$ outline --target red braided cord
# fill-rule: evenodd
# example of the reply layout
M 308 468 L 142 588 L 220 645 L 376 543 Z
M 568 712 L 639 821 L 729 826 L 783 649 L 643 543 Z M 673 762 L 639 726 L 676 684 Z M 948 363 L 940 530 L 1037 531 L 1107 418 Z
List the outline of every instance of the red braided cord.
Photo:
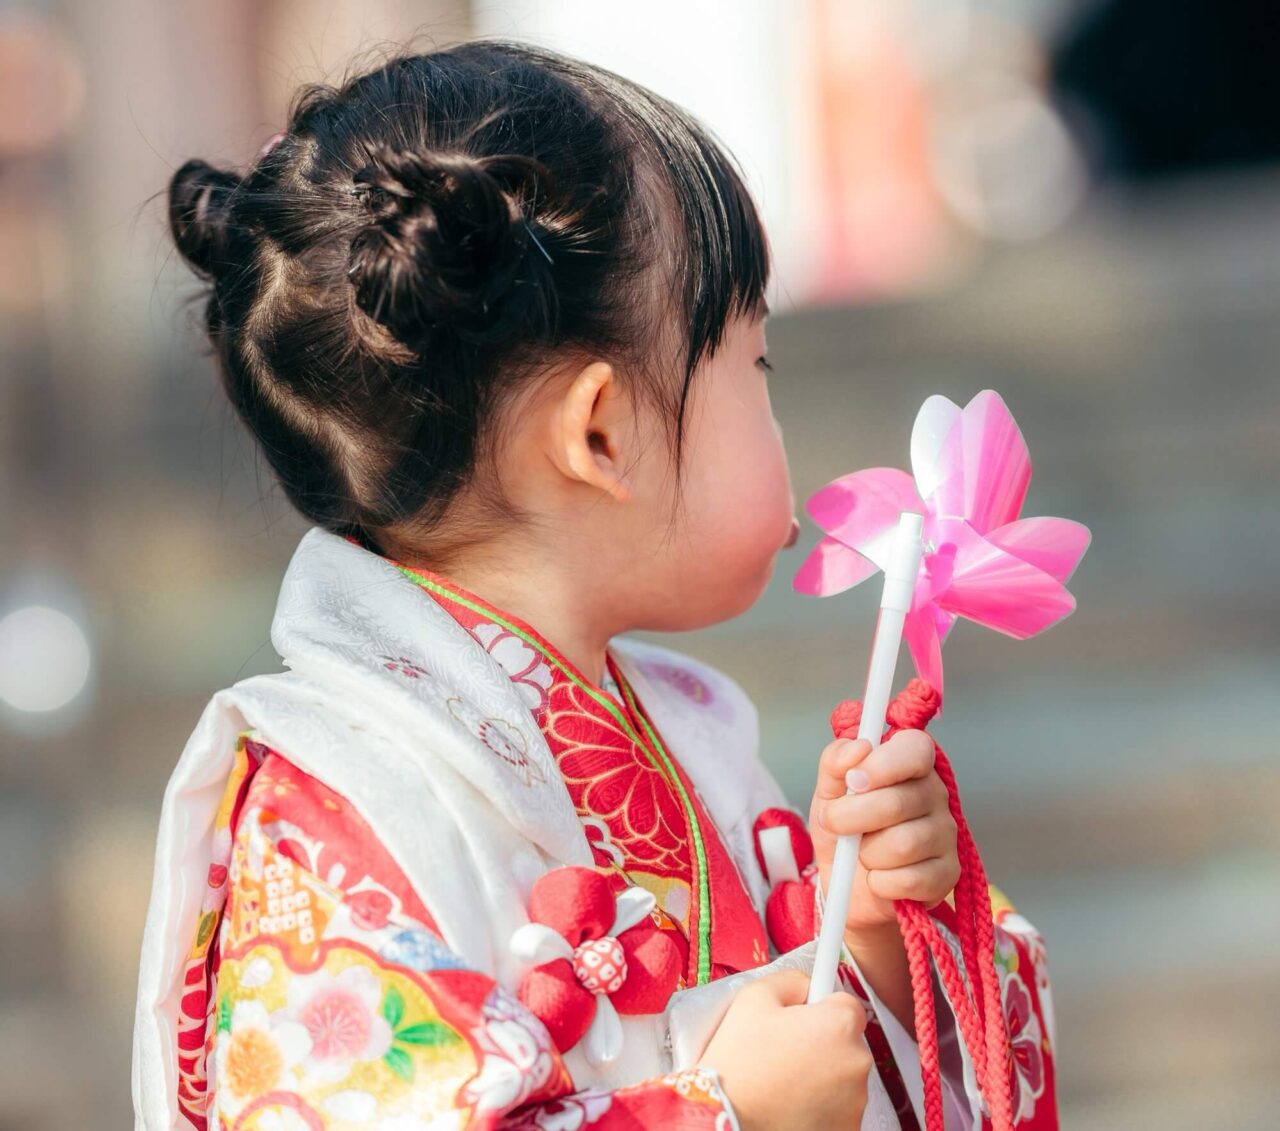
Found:
M 958 850 L 963 878 L 967 880 L 966 903 L 970 904 L 965 918 L 959 921 L 962 928 L 961 939 L 967 969 L 977 971 L 981 993 L 975 998 L 985 1027 L 987 1075 L 988 1086 L 984 1090 L 992 1110 L 993 1124 L 998 1131 L 1013 1127 L 1011 1088 L 1006 1063 L 1008 1045 L 1000 987 L 994 960 L 994 919 L 990 898 L 990 890 L 979 852 L 960 807 L 958 790 L 950 763 L 939 748 L 936 757 L 935 767 L 947 788 L 951 801 L 951 810 L 958 829 Z M 969 947 L 976 949 L 976 959 L 970 960 Z
M 965 969 L 977 982 L 977 992 L 967 983 L 936 923 L 921 904 L 911 900 L 894 902 L 909 962 L 928 1131 L 944 1131 L 936 1022 L 928 958 L 932 956 L 939 978 L 950 999 L 981 1090 L 990 1112 L 994 1131 L 1011 1131 L 1013 1124 L 1006 1033 L 999 982 L 994 963 L 994 922 L 985 870 L 961 806 L 956 779 L 948 759 L 935 742 L 935 768 L 948 792 L 949 808 L 957 827 L 957 852 L 962 872 L 954 893 L 958 938 Z M 901 729 L 921 729 L 935 716 L 940 700 L 935 690 L 923 681 L 915 678 L 888 708 L 888 738 Z M 832 712 L 831 727 L 837 737 L 854 738 L 861 718 L 861 703 L 846 700 Z
M 925 1122 L 928 1131 L 943 1131 L 944 1117 L 941 1084 L 941 1070 L 938 1061 L 939 1050 L 933 990 L 929 962 L 929 953 L 924 936 L 918 932 L 903 929 L 903 938 L 908 957 L 916 1019 L 916 1034 L 921 1065 Z
M 971 989 L 937 925 L 920 903 L 905 900 L 894 902 L 905 943 L 907 934 L 919 935 L 934 959 L 942 985 L 954 1007 L 961 1034 L 975 1066 L 975 1073 L 980 1081 L 985 1079 L 987 1060 L 984 1028 L 977 1012 Z
M 995 989 L 996 1017 L 1001 1017 L 998 981 L 994 966 L 994 941 L 988 885 L 981 859 L 962 810 L 955 775 L 946 756 L 935 742 L 935 767 L 948 793 L 949 810 L 957 827 L 957 852 L 961 865 L 961 874 L 953 896 L 957 923 L 965 927 L 957 932 L 963 961 L 970 978 L 978 978 L 982 992 L 970 995 L 981 1025 L 988 1026 L 990 991 Z M 931 686 L 915 678 L 890 706 L 887 715 L 894 729 L 923 729 L 934 716 L 940 704 L 940 698 Z M 988 1029 L 981 1053 L 974 1053 L 974 1061 L 983 1073 L 990 1051 Z

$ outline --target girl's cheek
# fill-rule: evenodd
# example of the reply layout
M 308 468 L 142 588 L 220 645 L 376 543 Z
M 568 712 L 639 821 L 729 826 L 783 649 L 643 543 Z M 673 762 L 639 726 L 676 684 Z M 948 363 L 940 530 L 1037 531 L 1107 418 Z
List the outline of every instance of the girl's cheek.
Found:
M 794 501 L 785 451 L 780 433 L 775 424 L 763 432 L 742 475 L 737 514 L 750 517 L 751 555 L 770 559 L 782 549 L 790 531 L 794 510 Z
M 769 433 L 768 458 L 760 460 L 762 467 L 768 468 L 769 481 L 766 497 L 773 501 L 778 511 L 785 511 L 785 520 L 789 523 L 794 507 L 794 502 L 790 479 L 789 466 L 781 426 L 772 416 Z
M 773 423 L 774 432 L 777 438 L 777 462 L 779 478 L 786 484 L 786 493 L 790 498 L 791 492 L 789 465 L 781 424 L 774 418 Z

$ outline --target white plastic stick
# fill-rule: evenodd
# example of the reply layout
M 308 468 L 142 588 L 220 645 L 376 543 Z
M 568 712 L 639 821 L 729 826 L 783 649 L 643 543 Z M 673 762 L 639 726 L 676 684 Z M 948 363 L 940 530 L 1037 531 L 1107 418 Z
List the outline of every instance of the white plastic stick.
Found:
M 893 684 L 905 617 L 909 610 L 923 552 L 921 515 L 905 511 L 900 516 L 887 569 L 866 683 L 858 738 L 870 741 L 873 747 L 880 745 Z M 837 969 L 844 941 L 844 928 L 854 881 L 861 839 L 859 835 L 838 838 L 823 907 L 823 923 L 819 936 L 808 997 L 811 1004 L 831 994 L 836 988 Z

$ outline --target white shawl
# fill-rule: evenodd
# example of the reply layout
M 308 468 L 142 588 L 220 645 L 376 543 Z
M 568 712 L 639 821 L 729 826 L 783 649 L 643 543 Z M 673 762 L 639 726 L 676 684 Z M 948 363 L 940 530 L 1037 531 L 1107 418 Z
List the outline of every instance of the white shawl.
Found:
M 134 1041 L 133 1088 L 137 1127 L 155 1131 L 182 1127 L 177 1105 L 176 1029 L 183 970 L 200 912 L 217 810 L 231 769 L 238 734 L 249 728 L 293 764 L 348 799 L 372 827 L 425 904 L 446 942 L 464 961 L 513 989 L 524 971 L 507 943 L 525 921 L 528 892 L 538 876 L 561 865 L 592 865 L 591 848 L 545 740 L 506 671 L 460 624 L 386 560 L 317 528 L 302 538 L 283 582 L 270 636 L 288 671 L 242 681 L 214 695 L 192 734 L 167 787 L 160 821 L 153 886 L 142 951 Z M 695 785 L 759 907 L 768 893 L 752 848 L 752 823 L 760 810 L 786 801 L 758 758 L 756 711 L 737 684 L 717 670 L 655 645 L 616 637 L 609 649 Z M 694 1063 L 740 976 L 676 995 L 666 1016 L 625 1018 L 623 1055 L 606 1069 L 593 1069 L 577 1048 L 565 1057 L 577 1087 L 615 1088 Z M 709 689 L 713 710 L 645 671 L 658 663 L 691 673 Z M 915 1075 L 915 1047 L 883 1008 L 878 1010 L 910 1089 Z M 499 725 L 524 756 L 511 761 L 497 757 L 479 737 L 480 724 Z M 877 1078 L 863 1128 L 898 1127 Z M 407 658 L 424 673 L 416 680 L 394 679 L 385 664 Z

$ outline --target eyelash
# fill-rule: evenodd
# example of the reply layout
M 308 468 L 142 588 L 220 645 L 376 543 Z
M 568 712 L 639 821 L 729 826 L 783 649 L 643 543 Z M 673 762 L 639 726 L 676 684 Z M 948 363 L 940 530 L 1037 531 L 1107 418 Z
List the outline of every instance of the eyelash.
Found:
M 774 372 L 774 367 L 764 355 L 757 359 L 756 364 L 762 367 L 768 373 Z

